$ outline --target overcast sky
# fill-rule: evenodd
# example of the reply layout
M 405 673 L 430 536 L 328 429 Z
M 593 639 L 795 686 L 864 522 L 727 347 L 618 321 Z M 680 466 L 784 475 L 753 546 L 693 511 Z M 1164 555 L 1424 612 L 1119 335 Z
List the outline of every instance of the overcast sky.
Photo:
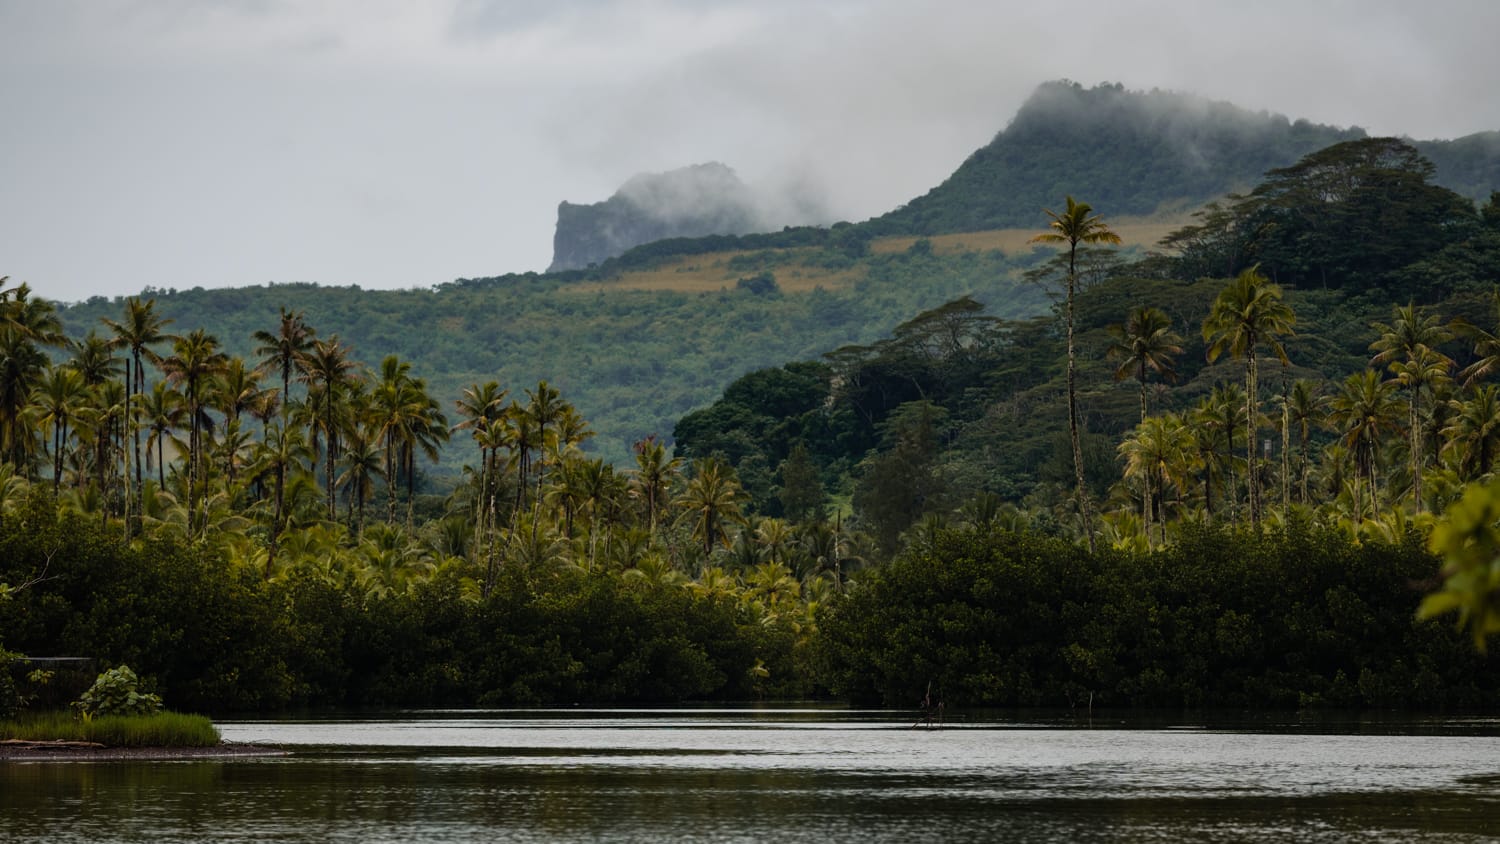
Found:
M 297 281 L 405 288 L 547 266 L 557 203 L 602 201 L 630 176 L 717 159 L 766 188 L 795 183 L 819 191 L 838 215 L 855 221 L 883 212 L 933 187 L 1002 128 L 1034 87 L 1049 78 L 1178 90 L 1321 122 L 1428 139 L 1500 128 L 1499 3 L 1488 0 L 1307 0 L 1021 3 L 975 1 L 628 0 L 0 0 L 0 273 L 62 301 L 166 287 L 227 286 Z

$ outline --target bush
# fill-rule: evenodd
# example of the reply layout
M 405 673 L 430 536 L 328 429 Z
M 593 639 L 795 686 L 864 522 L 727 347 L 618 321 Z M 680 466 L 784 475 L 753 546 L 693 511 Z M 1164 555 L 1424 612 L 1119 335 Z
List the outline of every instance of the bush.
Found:
M 139 692 L 140 679 L 128 666 L 123 665 L 100 674 L 91 688 L 84 693 L 72 706 L 87 722 L 98 716 L 147 715 L 160 712 L 164 706 L 159 695 Z

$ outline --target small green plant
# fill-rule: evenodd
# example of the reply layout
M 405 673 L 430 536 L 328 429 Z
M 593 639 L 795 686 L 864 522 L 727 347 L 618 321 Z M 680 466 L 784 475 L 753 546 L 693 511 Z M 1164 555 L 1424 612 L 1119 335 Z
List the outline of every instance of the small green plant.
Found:
M 82 719 L 86 721 L 98 716 L 129 715 L 146 715 L 160 712 L 163 708 L 163 703 L 159 695 L 139 692 L 140 679 L 128 666 L 123 665 L 100 674 L 90 688 L 72 705 Z

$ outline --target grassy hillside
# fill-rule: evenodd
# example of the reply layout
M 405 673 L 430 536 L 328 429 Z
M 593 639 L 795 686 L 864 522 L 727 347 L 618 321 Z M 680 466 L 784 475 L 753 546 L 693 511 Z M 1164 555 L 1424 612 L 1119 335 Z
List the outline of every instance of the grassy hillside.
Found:
M 253 360 L 253 332 L 274 329 L 280 307 L 303 311 L 320 336 L 340 335 L 371 368 L 391 353 L 413 364 L 413 374 L 426 378 L 447 410 L 468 384 L 495 379 L 524 401 L 523 390 L 545 379 L 576 405 L 598 433 L 590 447 L 610 460 L 625 461 L 634 442 L 651 434 L 667 437 L 679 416 L 714 399 L 737 375 L 786 360 L 814 357 L 833 347 L 874 341 L 910 315 L 959 296 L 972 295 L 998 314 L 1020 317 L 1041 312 L 1049 305 L 1044 292 L 1022 281 L 1023 272 L 1053 253 L 1027 246 L 1028 231 L 937 238 L 922 246 L 910 238 L 862 244 L 858 250 L 823 246 L 722 251 L 658 261 L 645 268 L 580 276 L 532 274 L 461 280 L 429 290 L 383 291 L 295 283 L 223 290 L 147 291 L 177 328 L 205 327 L 233 353 Z M 66 331 L 79 337 L 104 318 L 119 318 L 124 300 L 98 298 L 62 309 Z

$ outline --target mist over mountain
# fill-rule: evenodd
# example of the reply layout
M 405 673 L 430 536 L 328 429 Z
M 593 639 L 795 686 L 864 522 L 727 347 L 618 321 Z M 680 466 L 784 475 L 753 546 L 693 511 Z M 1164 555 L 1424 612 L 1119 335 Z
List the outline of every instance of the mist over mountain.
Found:
M 1334 127 L 1246 109 L 1192 95 L 1166 91 L 1135 92 L 1113 83 L 1088 88 L 1066 80 L 1042 84 L 991 142 L 973 153 L 947 180 L 924 195 L 871 222 L 882 233 L 928 234 L 1037 225 L 1041 208 L 1057 206 L 1070 193 L 1114 217 L 1186 212 L 1209 200 L 1254 183 L 1266 170 L 1290 164 L 1306 153 L 1342 141 L 1365 137 L 1364 129 Z
M 1309 153 L 1339 142 L 1367 137 L 1360 127 L 1339 128 L 1172 91 L 1131 92 L 1119 84 L 1103 84 L 1090 88 L 1065 80 L 1042 84 L 992 142 L 972 154 L 946 181 L 926 194 L 868 223 L 877 234 L 935 234 L 1037 225 L 1040 208 L 1058 206 L 1065 195 L 1074 195 L 1113 216 L 1179 215 L 1230 192 L 1245 190 L 1270 169 L 1287 166 Z M 1480 202 L 1500 184 L 1500 132 L 1484 132 L 1453 140 L 1412 141 L 1413 145 L 1437 166 L 1434 182 Z
M 619 255 L 634 246 L 668 238 L 742 234 L 779 229 L 788 225 L 829 222 L 818 201 L 792 190 L 776 191 L 753 188 L 745 184 L 729 166 L 712 161 L 658 174 L 640 174 L 630 179 L 608 200 L 590 204 L 560 203 L 554 239 L 554 253 L 549 272 L 583 268 Z

